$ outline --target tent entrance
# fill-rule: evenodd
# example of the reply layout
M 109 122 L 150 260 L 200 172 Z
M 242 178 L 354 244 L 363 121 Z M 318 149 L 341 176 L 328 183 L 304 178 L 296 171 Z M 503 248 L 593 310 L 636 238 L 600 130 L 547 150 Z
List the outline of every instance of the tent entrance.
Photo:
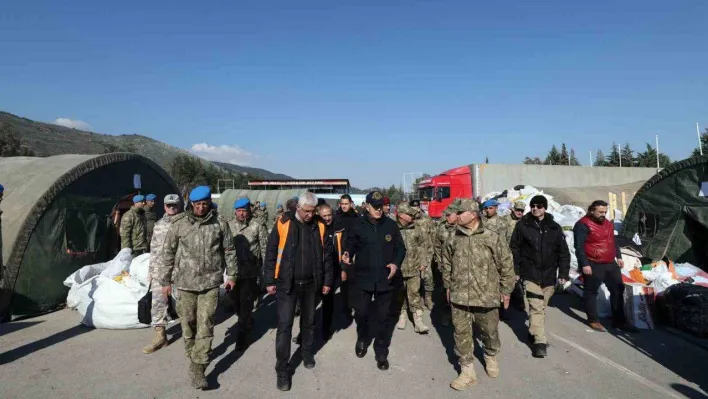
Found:
M 691 248 L 687 250 L 686 256 L 692 258 L 692 263 L 706 271 L 708 267 L 708 206 L 683 206 L 683 212 L 686 221 L 684 231 L 685 236 L 691 241 Z

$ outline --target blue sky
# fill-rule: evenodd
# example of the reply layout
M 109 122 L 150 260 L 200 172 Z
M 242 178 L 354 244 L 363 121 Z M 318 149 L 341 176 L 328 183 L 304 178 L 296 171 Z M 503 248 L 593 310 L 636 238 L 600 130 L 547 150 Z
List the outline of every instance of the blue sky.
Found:
M 348 177 L 356 187 L 398 184 L 404 172 L 437 172 L 490 157 L 490 163 L 518 163 L 526 156 L 544 156 L 551 144 L 565 142 L 586 165 L 589 150 L 608 149 L 614 140 L 641 149 L 659 133 L 661 149 L 673 158 L 685 158 L 696 144 L 695 123 L 708 128 L 708 1 L 567 1 L 545 2 L 405 1 L 363 0 L 348 2 L 321 1 L 123 2 L 6 1 L 0 14 L 0 109 L 29 118 L 49 122 L 62 118 L 87 122 L 93 131 L 113 134 L 140 133 L 185 149 L 197 148 L 205 157 L 261 167 L 298 177 Z

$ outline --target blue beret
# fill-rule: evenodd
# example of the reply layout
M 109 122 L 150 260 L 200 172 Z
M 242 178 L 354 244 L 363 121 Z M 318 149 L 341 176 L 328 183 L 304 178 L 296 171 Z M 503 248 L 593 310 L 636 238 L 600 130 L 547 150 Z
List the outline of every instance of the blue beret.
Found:
M 297 196 L 295 196 L 290 199 L 297 201 L 299 200 L 299 197 Z
M 4 192 L 4 188 L 2 184 L 0 184 L 0 193 Z
M 498 206 L 499 204 L 497 200 L 495 199 L 491 199 L 484 202 L 482 207 L 485 208 L 493 206 Z
M 145 199 L 148 201 L 153 201 L 157 198 L 155 194 L 149 194 L 145 196 Z
M 211 192 L 209 186 L 198 186 L 191 191 L 189 195 L 189 200 L 192 202 L 196 202 L 206 200 L 211 198 Z
M 145 200 L 145 197 L 142 195 L 137 195 L 133 197 L 133 202 L 136 203 L 141 202 Z
M 264 202 L 260 204 L 261 209 L 262 208 L 265 208 L 266 207 L 266 203 Z
M 278 203 L 277 206 L 278 210 L 280 208 L 283 208 L 283 205 L 280 203 Z
M 234 203 L 234 209 L 237 209 L 248 208 L 251 204 L 249 199 L 244 197 L 245 198 L 238 198 Z

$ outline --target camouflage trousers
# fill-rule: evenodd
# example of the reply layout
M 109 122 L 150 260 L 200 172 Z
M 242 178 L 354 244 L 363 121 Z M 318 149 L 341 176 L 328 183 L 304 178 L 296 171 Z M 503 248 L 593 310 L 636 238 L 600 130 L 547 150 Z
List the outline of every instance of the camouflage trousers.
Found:
M 184 339 L 186 356 L 194 363 L 203 364 L 209 364 L 215 319 L 215 315 L 218 303 L 219 289 L 220 288 L 216 287 L 211 289 L 203 291 L 192 291 L 178 290 L 177 312 L 181 320 L 182 334 Z
M 168 313 L 169 297 L 163 294 L 162 288 L 157 279 L 153 278 L 150 284 L 150 289 L 152 294 L 151 315 L 152 321 L 151 325 L 156 327 L 160 326 L 165 327 L 170 319 Z
M 524 286 L 526 293 L 525 299 L 527 311 L 529 316 L 529 333 L 534 336 L 534 343 L 547 343 L 545 331 L 545 310 L 555 290 L 555 286 L 541 287 L 535 283 L 528 281 L 524 281 Z
M 477 326 L 480 332 L 482 342 L 484 345 L 484 351 L 487 356 L 495 356 L 500 352 L 501 344 L 498 332 L 499 315 L 498 308 L 485 308 L 464 306 L 452 303 L 452 323 L 454 327 L 455 352 L 459 358 L 459 364 L 462 366 L 467 365 L 472 363 L 474 359 L 474 341 L 473 326 Z
M 432 264 L 425 269 L 425 270 L 422 277 L 424 285 L 424 290 L 426 293 L 429 292 L 433 292 L 435 287 L 435 283 L 433 275 Z
M 421 283 L 421 278 L 419 274 L 418 276 L 404 278 L 405 290 L 400 290 L 400 295 L 402 296 L 401 301 L 403 301 L 404 306 L 401 307 L 401 314 L 405 316 L 407 309 L 405 305 L 406 301 L 408 306 L 407 306 L 414 315 L 417 310 L 423 311 L 423 306 L 420 293 Z

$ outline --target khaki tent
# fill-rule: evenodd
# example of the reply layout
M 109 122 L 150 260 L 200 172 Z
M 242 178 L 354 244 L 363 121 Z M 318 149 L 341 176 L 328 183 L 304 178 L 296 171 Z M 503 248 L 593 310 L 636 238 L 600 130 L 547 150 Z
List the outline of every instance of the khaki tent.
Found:
M 0 158 L 0 179 L 5 187 L 4 201 L 0 205 L 2 211 L 2 253 L 5 265 L 2 275 L 2 292 L 0 296 L 0 315 L 20 316 L 36 314 L 56 309 L 65 302 L 67 289 L 62 283 L 66 277 L 83 266 L 107 261 L 119 248 L 115 223 L 120 209 L 139 191 L 134 184 L 138 174 L 142 189 L 157 195 L 156 214 L 162 215 L 162 199 L 166 194 L 179 192 L 176 185 L 162 168 L 147 158 L 132 153 L 113 153 L 101 155 L 63 155 L 44 158 L 24 157 Z
M 644 184 L 636 194 L 628 210 L 622 226 L 621 236 L 632 239 L 636 233 L 642 241 L 642 252 L 644 256 L 654 259 L 668 258 L 677 262 L 689 262 L 706 268 L 708 259 L 708 156 L 690 158 L 676 163 L 658 173 Z
M 233 206 L 236 199 L 243 197 L 247 197 L 254 204 L 258 201 L 265 203 L 269 216 L 267 223 L 270 227 L 274 222 L 277 211 L 277 205 L 282 204 L 284 208 L 287 201 L 293 197 L 297 197 L 306 192 L 306 189 L 276 190 L 258 190 L 234 189 L 224 191 L 215 202 L 217 203 L 220 214 L 227 218 L 232 218 L 234 213 Z

